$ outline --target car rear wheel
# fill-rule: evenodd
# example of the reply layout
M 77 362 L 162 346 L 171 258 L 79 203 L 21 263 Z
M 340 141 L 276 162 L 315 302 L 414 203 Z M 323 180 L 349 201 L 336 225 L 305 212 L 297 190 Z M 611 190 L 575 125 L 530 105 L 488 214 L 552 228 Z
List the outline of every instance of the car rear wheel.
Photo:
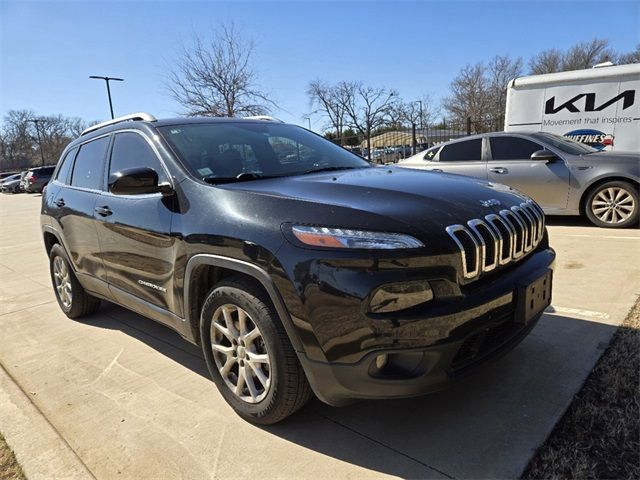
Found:
M 612 181 L 603 184 L 592 190 L 589 194 L 586 200 L 585 207 L 586 214 L 590 221 L 597 226 L 609 228 L 623 228 L 637 224 L 639 217 L 639 207 L 638 188 L 628 182 L 620 181 Z
M 242 417 L 251 422 L 259 424 L 272 424 L 280 421 L 304 406 L 311 397 L 311 389 L 284 328 L 272 304 L 260 287 L 242 277 L 232 277 L 216 285 L 210 292 L 203 305 L 200 322 L 200 330 L 203 353 L 211 376 L 218 389 L 228 404 Z
M 92 313 L 98 309 L 100 305 L 100 300 L 88 294 L 80 284 L 77 279 L 71 267 L 65 252 L 59 244 L 55 244 L 52 248 L 50 254 L 50 272 L 56 298 L 60 307 L 67 317 L 72 318 L 78 318 Z

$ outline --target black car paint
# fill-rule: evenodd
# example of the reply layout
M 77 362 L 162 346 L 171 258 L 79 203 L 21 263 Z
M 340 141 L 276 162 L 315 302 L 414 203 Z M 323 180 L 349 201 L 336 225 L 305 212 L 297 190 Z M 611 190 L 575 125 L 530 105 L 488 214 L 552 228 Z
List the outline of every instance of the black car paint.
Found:
M 66 150 L 93 138 L 125 130 L 138 132 L 148 139 L 169 173 L 173 194 L 115 195 L 107 191 L 106 178 L 101 191 L 87 191 L 52 181 L 43 196 L 42 223 L 48 249 L 54 241 L 62 244 L 82 285 L 90 292 L 170 326 L 191 342 L 199 343 L 197 301 L 202 295 L 198 273 L 208 265 L 244 273 L 259 281 L 271 297 L 316 394 L 326 402 L 339 405 L 353 398 L 391 397 L 413 395 L 430 390 L 456 376 L 448 365 L 465 338 L 506 312 L 513 317 L 518 300 L 518 286 L 553 269 L 555 254 L 545 238 L 536 250 L 518 262 L 501 267 L 470 284 L 459 274 L 459 253 L 444 227 L 496 212 L 504 207 L 483 207 L 480 202 L 492 198 L 509 207 L 525 199 L 511 188 L 456 176 L 392 168 L 369 168 L 213 185 L 192 177 L 156 131 L 152 122 L 133 122 L 104 128 L 77 139 Z M 288 229 L 293 223 L 411 234 L 424 243 L 423 249 L 366 251 L 310 248 L 299 243 Z M 435 300 L 404 311 L 375 315 L 367 309 L 373 292 L 381 285 L 412 280 L 430 280 L 436 293 Z M 419 377 L 380 379 L 369 374 L 370 361 L 378 352 L 422 352 L 424 369 Z M 519 342 L 523 333 L 499 350 L 504 352 Z M 192 120 L 157 122 L 166 125 Z

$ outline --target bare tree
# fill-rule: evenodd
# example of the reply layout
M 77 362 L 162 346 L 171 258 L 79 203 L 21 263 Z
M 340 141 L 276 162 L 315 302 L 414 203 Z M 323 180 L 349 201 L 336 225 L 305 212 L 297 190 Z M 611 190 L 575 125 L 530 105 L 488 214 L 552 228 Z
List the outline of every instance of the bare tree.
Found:
M 615 55 L 609 44 L 609 40 L 596 38 L 590 41 L 578 43 L 574 46 L 566 53 L 563 64 L 563 70 L 574 70 L 587 69 L 592 67 L 596 64 L 613 60 Z
M 421 127 L 428 125 L 433 121 L 437 114 L 431 96 L 426 95 L 418 100 L 405 102 L 399 102 L 395 109 L 396 111 L 395 115 L 400 119 L 400 123 L 405 123 L 409 125 L 414 125 Z
M 640 63 L 640 43 L 633 51 L 623 54 L 619 55 L 616 63 L 621 64 L 625 64 Z
M 596 64 L 608 61 L 612 61 L 616 59 L 616 54 L 609 45 L 609 40 L 596 38 L 592 40 L 579 43 L 575 45 L 565 52 L 554 49 L 544 51 L 533 57 L 529 62 L 530 74 L 538 74 L 553 73 L 562 71 L 586 69 L 593 67 Z
M 184 114 L 191 116 L 237 116 L 256 115 L 268 113 L 270 107 L 275 105 L 257 85 L 257 74 L 252 64 L 254 45 L 253 41 L 243 39 L 233 24 L 222 25 L 207 39 L 194 35 L 193 43 L 189 48 L 183 47 L 181 55 L 168 77 L 167 86 L 170 93 L 175 100 L 184 107 Z
M 329 127 L 335 130 L 338 139 L 342 138 L 345 124 L 345 109 L 343 103 L 340 102 L 338 89 L 334 86 L 330 86 L 326 82 L 316 79 L 310 83 L 307 89 L 307 94 L 309 98 L 311 107 L 315 108 L 328 118 L 329 122 Z
M 394 106 L 398 95 L 395 90 L 382 87 L 365 86 L 362 82 L 349 82 L 343 81 L 337 85 L 336 90 L 339 100 L 343 107 L 350 126 L 366 138 L 368 154 L 370 159 L 371 151 L 371 135 L 374 130 L 383 126 L 387 120 L 390 112 Z
M 564 55 L 559 49 L 550 49 L 540 52 L 529 60 L 529 69 L 531 74 L 536 75 L 538 74 L 553 73 L 561 71 L 563 67 Z
M 523 62 L 521 58 L 513 59 L 506 55 L 504 56 L 496 56 L 489 61 L 486 69 L 487 85 L 490 103 L 487 113 L 493 125 L 493 129 L 497 129 L 498 125 L 504 117 L 506 106 L 506 95 L 508 83 L 512 80 L 522 75 Z
M 462 123 L 470 118 L 476 121 L 485 120 L 490 105 L 489 84 L 486 75 L 486 67 L 481 63 L 474 65 L 468 65 L 462 68 L 460 72 L 450 84 L 451 95 L 443 100 L 443 107 L 455 121 Z

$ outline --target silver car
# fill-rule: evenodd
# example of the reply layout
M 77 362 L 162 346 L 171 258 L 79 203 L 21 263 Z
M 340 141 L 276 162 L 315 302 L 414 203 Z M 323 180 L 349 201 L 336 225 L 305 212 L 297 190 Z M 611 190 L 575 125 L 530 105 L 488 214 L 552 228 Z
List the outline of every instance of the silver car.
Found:
M 596 226 L 620 228 L 637 225 L 639 217 L 640 153 L 600 151 L 587 145 L 556 135 L 544 132 L 520 133 L 497 132 L 470 136 L 441 144 L 399 162 L 398 166 L 472 176 L 513 187 L 530 196 L 539 203 L 548 215 L 586 215 Z

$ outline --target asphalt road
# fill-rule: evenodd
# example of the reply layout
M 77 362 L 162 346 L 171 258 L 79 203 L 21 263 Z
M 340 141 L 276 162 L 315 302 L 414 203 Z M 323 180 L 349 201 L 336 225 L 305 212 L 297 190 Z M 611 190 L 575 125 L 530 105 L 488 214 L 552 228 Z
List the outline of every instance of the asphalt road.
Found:
M 39 228 L 40 195 L 0 195 L 0 427 L 31 478 L 54 476 L 110 478 L 369 478 L 391 476 L 418 478 L 516 478 L 569 404 L 640 292 L 640 231 L 598 229 L 576 219 L 549 219 L 551 242 L 558 255 L 552 306 L 529 337 L 518 348 L 471 378 L 437 394 L 410 400 L 359 403 L 345 408 L 331 408 L 316 401 L 284 423 L 266 428 L 254 427 L 235 416 L 209 380 L 199 351 L 167 328 L 109 303 L 96 314 L 76 322 L 65 317 L 55 302 Z

